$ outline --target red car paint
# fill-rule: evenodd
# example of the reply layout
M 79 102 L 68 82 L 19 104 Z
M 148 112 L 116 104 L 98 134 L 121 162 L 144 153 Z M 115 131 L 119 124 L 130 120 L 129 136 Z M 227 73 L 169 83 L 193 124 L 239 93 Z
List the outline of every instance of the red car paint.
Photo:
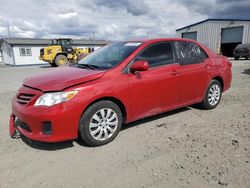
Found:
M 104 75 L 104 71 L 100 71 L 96 70 L 89 71 L 85 69 L 78 69 L 70 67 L 61 67 L 56 70 L 49 72 L 45 75 L 43 74 L 32 77 L 26 79 L 24 85 L 32 87 L 37 88 L 44 92 L 49 91 L 60 91 L 68 87 L 97 79 L 103 76 Z
M 187 39 L 172 38 L 166 39 L 142 40 L 142 45 L 138 48 L 117 66 L 111 69 L 103 71 L 75 68 L 69 67 L 56 69 L 44 74 L 26 79 L 23 85 L 19 90 L 17 95 L 12 102 L 12 112 L 10 122 L 10 134 L 13 134 L 15 117 L 26 123 L 31 130 L 30 132 L 19 126 L 17 128 L 20 133 L 32 140 L 48 142 L 55 142 L 76 139 L 78 136 L 78 131 L 79 121 L 86 108 L 97 100 L 108 99 L 115 101 L 124 109 L 126 123 L 142 118 L 203 101 L 202 100 L 209 82 L 214 78 L 222 79 L 224 92 L 230 87 L 232 77 L 231 72 L 231 64 L 225 57 L 216 55 L 206 47 L 195 41 Z M 123 71 L 134 57 L 146 47 L 152 44 L 167 41 L 185 41 L 192 42 L 201 47 L 207 53 L 208 57 L 204 62 L 197 64 L 193 64 L 181 66 L 177 62 L 173 64 L 148 69 L 147 71 L 132 73 L 125 73 Z M 79 92 L 75 97 L 68 101 L 48 107 L 44 106 L 34 106 L 35 101 L 45 92 L 60 91 L 69 91 L 71 90 L 78 90 Z M 25 105 L 17 102 L 16 97 L 22 93 L 33 95 L 32 99 Z M 43 135 L 42 128 L 43 123 L 49 121 L 52 123 L 52 135 Z M 142 63 L 138 66 L 145 67 Z

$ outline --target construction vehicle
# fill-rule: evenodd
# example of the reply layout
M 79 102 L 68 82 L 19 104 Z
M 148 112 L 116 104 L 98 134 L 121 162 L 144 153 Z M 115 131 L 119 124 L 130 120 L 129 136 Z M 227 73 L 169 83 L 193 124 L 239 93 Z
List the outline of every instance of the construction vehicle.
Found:
M 40 54 L 39 59 L 44 61 L 50 63 L 51 66 L 55 67 L 60 66 L 67 65 L 71 63 L 74 63 L 78 61 L 90 53 L 94 51 L 94 49 L 92 48 L 73 48 L 72 45 L 72 39 L 60 38 L 62 39 L 52 39 L 52 44 L 51 44 L 47 47 L 40 49 Z

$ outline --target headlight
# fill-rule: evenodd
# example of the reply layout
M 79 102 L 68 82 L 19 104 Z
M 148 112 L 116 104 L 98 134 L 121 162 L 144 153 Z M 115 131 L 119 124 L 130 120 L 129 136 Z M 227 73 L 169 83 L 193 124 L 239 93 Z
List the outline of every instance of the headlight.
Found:
M 62 102 L 68 101 L 69 100 L 73 98 L 78 92 L 79 91 L 69 91 L 67 92 L 58 92 L 50 93 L 46 93 L 40 96 L 35 103 L 34 106 L 50 106 L 61 103 Z

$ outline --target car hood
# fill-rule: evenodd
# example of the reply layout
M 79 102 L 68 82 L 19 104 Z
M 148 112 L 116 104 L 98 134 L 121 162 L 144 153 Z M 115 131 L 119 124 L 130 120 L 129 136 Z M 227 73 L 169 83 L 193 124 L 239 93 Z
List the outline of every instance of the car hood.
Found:
M 33 88 L 38 89 L 44 92 L 51 91 L 60 91 L 69 87 L 87 82 L 100 78 L 104 75 L 104 71 L 94 70 L 85 69 L 72 67 L 64 67 L 62 68 L 56 68 L 56 70 L 49 71 L 48 73 L 45 73 L 31 77 L 28 78 L 24 80 L 24 84 L 22 85 L 27 86 Z

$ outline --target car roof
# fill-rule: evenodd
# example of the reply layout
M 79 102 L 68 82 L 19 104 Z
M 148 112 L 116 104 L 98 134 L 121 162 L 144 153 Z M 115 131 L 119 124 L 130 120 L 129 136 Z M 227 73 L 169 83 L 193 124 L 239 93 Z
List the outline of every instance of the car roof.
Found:
M 196 41 L 191 39 L 183 38 L 156 38 L 152 39 L 137 39 L 127 40 L 124 42 L 138 42 L 145 43 L 149 43 L 153 42 L 152 43 L 156 42 L 167 41 L 183 41 L 198 42 Z
M 210 56 L 212 56 L 216 54 L 208 48 L 206 46 L 199 42 L 195 40 L 184 38 L 156 38 L 154 39 L 146 39 L 132 40 L 128 40 L 124 42 L 140 42 L 144 44 L 145 45 L 149 45 L 155 43 L 171 41 L 179 41 L 190 42 L 194 43 L 199 46 Z
M 237 47 L 250 47 L 250 43 L 246 43 L 248 44 L 238 44 Z

